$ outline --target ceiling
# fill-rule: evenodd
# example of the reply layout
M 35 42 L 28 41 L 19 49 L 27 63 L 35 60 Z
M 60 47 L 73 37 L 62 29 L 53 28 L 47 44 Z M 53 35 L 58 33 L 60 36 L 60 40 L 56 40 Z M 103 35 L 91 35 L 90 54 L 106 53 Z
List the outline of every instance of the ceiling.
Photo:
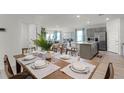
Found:
M 30 21 L 28 22 L 31 23 L 39 24 L 44 27 L 50 29 L 58 29 L 69 28 L 69 29 L 71 28 L 72 29 L 86 27 L 86 26 L 91 27 L 95 25 L 99 26 L 101 25 L 105 25 L 107 21 L 106 22 L 106 18 L 109 18 L 109 21 L 115 19 L 120 18 L 124 18 L 124 14 L 13 14 L 11 15 L 15 17 L 13 18 L 18 17 L 21 19 Z M 77 16 L 80 16 L 78 19 Z M 4 16 L 6 15 L 1 15 Z
M 50 28 L 78 28 L 90 25 L 105 24 L 107 22 L 106 19 L 107 18 L 109 18 L 111 20 L 118 18 L 120 18 L 124 17 L 124 14 L 41 14 L 39 15 L 34 15 L 35 17 L 36 22 L 38 22 L 45 27 Z M 77 18 L 77 16 L 78 15 L 81 17 Z

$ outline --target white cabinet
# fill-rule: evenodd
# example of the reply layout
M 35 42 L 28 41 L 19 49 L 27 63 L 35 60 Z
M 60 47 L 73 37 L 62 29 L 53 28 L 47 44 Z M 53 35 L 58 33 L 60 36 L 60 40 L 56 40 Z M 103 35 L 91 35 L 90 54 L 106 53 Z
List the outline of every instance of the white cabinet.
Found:
M 123 42 L 122 49 L 123 53 L 122 54 L 124 57 L 124 44 Z
M 107 46 L 108 44 L 107 48 L 108 46 L 108 51 L 109 51 L 120 54 L 120 19 L 115 19 L 117 20 L 114 20 L 107 22 Z

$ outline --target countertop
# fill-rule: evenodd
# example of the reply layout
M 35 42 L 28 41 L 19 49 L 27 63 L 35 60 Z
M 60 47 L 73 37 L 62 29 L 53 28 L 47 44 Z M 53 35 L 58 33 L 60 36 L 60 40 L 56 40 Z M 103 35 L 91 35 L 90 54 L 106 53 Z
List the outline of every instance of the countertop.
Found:
M 75 42 L 78 44 L 86 44 L 89 45 L 97 43 L 95 42 Z

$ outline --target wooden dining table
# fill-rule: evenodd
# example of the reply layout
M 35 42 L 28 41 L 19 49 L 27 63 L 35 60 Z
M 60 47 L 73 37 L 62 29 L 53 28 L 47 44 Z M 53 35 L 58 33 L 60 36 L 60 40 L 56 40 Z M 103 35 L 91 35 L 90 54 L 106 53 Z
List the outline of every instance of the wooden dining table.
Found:
M 71 63 L 69 63 L 63 60 L 58 59 L 57 58 L 55 63 L 51 63 L 60 67 L 57 71 L 56 71 L 44 77 L 43 79 L 71 79 L 73 78 L 63 72 L 59 70 L 65 67 Z M 20 73 L 21 72 L 21 68 L 27 68 L 27 71 L 31 74 L 33 78 L 37 78 L 34 73 L 31 73 L 33 72 L 29 70 L 26 66 L 27 65 L 22 64 L 17 60 L 20 58 L 22 58 L 26 56 L 22 54 L 17 54 L 19 55 L 14 55 L 14 57 L 16 61 L 16 67 L 17 73 Z M 86 62 L 92 64 L 96 66 L 95 68 L 88 78 L 89 79 L 91 79 L 93 75 L 99 64 L 98 62 L 93 61 L 85 59 L 82 59 Z

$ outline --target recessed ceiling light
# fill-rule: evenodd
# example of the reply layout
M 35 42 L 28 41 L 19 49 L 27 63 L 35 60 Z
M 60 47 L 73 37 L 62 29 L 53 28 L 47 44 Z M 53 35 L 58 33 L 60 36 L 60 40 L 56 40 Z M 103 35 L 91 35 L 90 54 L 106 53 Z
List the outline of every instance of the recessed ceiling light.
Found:
M 107 18 L 106 17 L 106 21 L 109 21 L 111 19 Z
M 80 18 L 80 15 L 75 16 L 78 18 Z

